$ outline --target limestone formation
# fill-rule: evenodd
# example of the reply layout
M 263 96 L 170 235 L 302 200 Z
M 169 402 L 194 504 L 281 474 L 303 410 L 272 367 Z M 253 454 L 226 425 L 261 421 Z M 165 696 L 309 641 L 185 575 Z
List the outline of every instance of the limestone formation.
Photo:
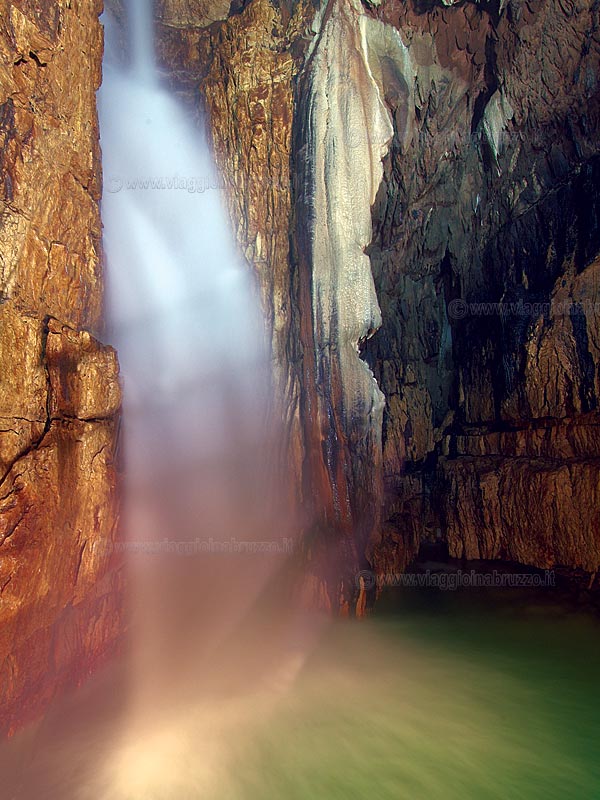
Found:
M 99 200 L 101 184 L 95 93 L 101 78 L 102 40 L 98 2 L 2 2 L 0 8 L 0 485 L 0 732 L 4 733 L 40 712 L 60 684 L 77 682 L 114 647 L 122 628 L 120 605 L 122 577 L 113 546 L 117 520 L 115 452 L 120 394 L 116 353 L 93 338 L 101 329 L 102 291 Z
M 327 563 L 314 583 L 314 597 L 329 596 L 328 605 L 350 607 L 358 600 L 352 572 L 368 566 L 377 571 L 402 569 L 415 555 L 422 540 L 442 534 L 456 556 L 483 552 L 532 564 L 586 565 L 594 572 L 599 530 L 592 509 L 583 527 L 569 496 L 569 483 L 555 478 L 572 461 L 585 458 L 585 481 L 592 491 L 598 468 L 595 419 L 598 380 L 596 255 L 600 249 L 598 218 L 598 28 L 594 3 L 567 4 L 554 0 L 493 4 L 343 3 L 333 0 L 317 8 L 252 0 L 203 31 L 184 25 L 161 35 L 164 68 L 196 108 L 199 87 L 228 189 L 230 208 L 240 245 L 258 274 L 270 327 L 289 456 L 305 521 L 308 564 Z M 491 471 L 520 480 L 523 490 L 511 497 L 510 479 L 498 481 L 498 504 L 509 511 L 509 523 L 493 516 L 484 524 L 468 509 L 478 502 L 479 479 Z M 538 492 L 545 483 L 566 493 L 562 514 L 527 518 L 526 486 Z M 519 547 L 489 548 L 490 536 L 518 539 Z M 376 190 L 369 226 L 361 214 L 373 186 Z M 379 389 L 385 397 L 382 428 L 378 420 Z M 389 119 L 393 135 L 376 132 Z M 356 125 L 358 109 L 365 108 L 364 124 Z M 358 356 L 374 373 L 378 390 Z M 549 554 L 539 559 L 541 540 Z M 543 527 L 556 526 L 549 539 Z

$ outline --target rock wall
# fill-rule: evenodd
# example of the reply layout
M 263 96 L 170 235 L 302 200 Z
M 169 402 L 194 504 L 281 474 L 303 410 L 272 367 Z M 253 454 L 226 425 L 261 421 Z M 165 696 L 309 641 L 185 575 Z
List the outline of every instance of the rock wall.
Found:
M 207 113 L 240 247 L 258 276 L 270 333 L 280 415 L 284 422 L 284 454 L 305 529 L 305 553 L 314 597 L 329 606 L 346 608 L 365 603 L 355 576 L 365 566 L 396 573 L 414 557 L 422 540 L 441 535 L 455 556 L 497 558 L 596 571 L 598 523 L 595 501 L 581 505 L 571 486 L 586 480 L 591 499 L 596 482 L 597 285 L 594 259 L 599 249 L 597 215 L 598 25 L 595 4 L 535 3 L 330 3 L 322 4 L 253 2 L 197 6 L 194 17 L 186 4 L 159 5 L 159 47 L 167 77 L 193 108 Z M 531 515 L 528 491 L 539 494 L 539 511 Z M 363 211 L 372 203 L 371 224 Z
M 192 21 L 184 10 L 161 18 L 159 41 L 166 73 L 193 106 L 207 111 L 240 245 L 258 275 L 270 328 L 281 415 L 285 422 L 288 463 L 305 527 L 305 553 L 314 597 L 329 607 L 363 609 L 366 599 L 356 575 L 365 565 L 379 573 L 404 569 L 427 538 L 444 537 L 455 557 L 508 559 L 530 564 L 597 571 L 600 530 L 597 500 L 598 287 L 596 257 L 600 249 L 598 218 L 598 8 L 594 2 L 557 0 L 439 3 L 434 0 L 304 3 L 251 0 L 226 10 L 215 4 Z
M 111 649 L 121 630 L 120 599 L 122 577 L 112 544 L 117 520 L 115 450 L 120 394 L 116 353 L 92 337 L 101 329 L 102 283 L 99 204 L 101 176 L 95 96 L 101 77 L 102 38 L 98 18 L 102 5 L 92 0 L 48 2 L 0 0 L 0 707 L 0 734 L 40 712 L 62 682 L 77 682 Z
M 426 57 L 438 75 L 417 89 L 417 115 L 410 152 L 393 144 L 373 216 L 378 228 L 370 251 L 385 325 L 367 353 L 388 402 L 384 422 L 384 464 L 390 525 L 373 547 L 372 560 L 402 566 L 415 554 L 419 541 L 441 532 L 455 557 L 500 558 L 543 567 L 582 568 L 595 575 L 600 534 L 597 498 L 600 454 L 595 438 L 598 376 L 597 330 L 599 289 L 595 259 L 598 252 L 598 10 L 593 3 L 567 4 L 546 0 L 534 4 L 509 3 L 504 7 L 468 4 L 419 10 L 383 4 L 376 13 L 401 29 L 412 47 L 431 36 L 433 50 Z
M 296 231 L 300 280 L 306 300 L 300 305 L 301 313 L 310 316 L 310 336 L 303 342 L 306 354 L 304 374 L 314 411 L 300 410 L 309 424 L 305 426 L 306 446 L 312 455 L 312 464 L 307 466 L 314 495 L 328 500 L 318 514 L 317 540 L 310 543 L 311 555 L 332 584 L 337 572 L 341 607 L 349 606 L 355 593 L 355 575 L 363 563 L 366 544 L 378 528 L 381 491 L 381 430 L 384 398 L 368 366 L 360 357 L 360 348 L 381 326 L 381 315 L 366 249 L 372 238 L 371 208 L 383 175 L 382 159 L 393 136 L 392 122 L 369 62 L 368 33 L 362 23 L 380 24 L 363 16 L 360 6 L 340 2 L 330 5 L 321 21 L 299 81 L 295 168 Z

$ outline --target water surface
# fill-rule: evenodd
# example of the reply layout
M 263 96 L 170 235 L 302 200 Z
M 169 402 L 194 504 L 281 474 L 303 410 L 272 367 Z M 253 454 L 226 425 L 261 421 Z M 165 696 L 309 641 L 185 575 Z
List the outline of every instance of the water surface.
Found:
M 19 757 L 27 768 L 5 797 L 92 800 L 281 800 L 350 800 L 364 797 L 391 800 L 589 800 L 600 796 L 600 692 L 600 649 L 597 619 L 555 605 L 545 596 L 535 603 L 510 589 L 490 596 L 476 591 L 424 593 L 413 590 L 383 599 L 377 613 L 365 622 L 311 620 L 260 614 L 261 623 L 249 620 L 198 672 L 197 684 L 187 684 L 185 703 L 171 703 L 165 687 L 156 686 L 156 703 L 141 716 L 128 717 L 127 695 L 114 671 L 105 673 L 54 711 L 44 724 L 13 741 L 10 766 L 4 751 L 3 775 L 13 771 Z

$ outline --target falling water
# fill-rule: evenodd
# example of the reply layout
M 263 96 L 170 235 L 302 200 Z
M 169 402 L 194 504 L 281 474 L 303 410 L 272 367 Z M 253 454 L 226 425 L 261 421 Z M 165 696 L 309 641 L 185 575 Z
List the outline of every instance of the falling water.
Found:
M 149 6 L 144 0 L 133 0 L 132 62 L 125 66 L 107 57 L 99 100 L 105 190 L 102 201 L 107 272 L 107 313 L 113 342 L 119 351 L 125 391 L 127 478 L 129 484 L 155 486 L 173 466 L 214 465 L 217 459 L 247 456 L 260 439 L 263 407 L 269 393 L 260 317 L 247 266 L 241 264 L 223 207 L 217 177 L 204 134 L 162 86 L 151 56 Z M 187 479 L 184 483 L 196 490 L 200 484 Z M 109 39 L 107 53 L 116 50 Z
M 156 708 L 158 695 L 165 707 L 189 703 L 189 695 L 218 646 L 231 635 L 291 547 L 288 524 L 274 518 L 268 496 L 274 482 L 268 472 L 269 432 L 268 417 L 270 383 L 262 322 L 250 268 L 237 254 L 204 130 L 163 86 L 154 61 L 150 2 L 133 0 L 128 5 L 129 57 L 126 64 L 116 43 L 123 30 L 109 17 L 106 25 L 107 51 L 99 103 L 104 182 L 102 209 L 107 267 L 107 315 L 111 339 L 119 354 L 124 388 L 123 428 L 124 462 L 123 528 L 128 545 L 133 617 L 132 702 L 144 719 Z

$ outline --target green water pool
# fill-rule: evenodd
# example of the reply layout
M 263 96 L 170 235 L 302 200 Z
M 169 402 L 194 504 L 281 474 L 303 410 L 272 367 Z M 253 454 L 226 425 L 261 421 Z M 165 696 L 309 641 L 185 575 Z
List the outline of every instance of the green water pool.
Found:
M 578 800 L 600 798 L 600 628 L 596 620 L 548 603 L 532 606 L 530 598 L 486 598 L 484 592 L 397 594 L 384 599 L 377 614 L 365 623 L 341 623 L 332 627 L 306 662 L 294 686 L 231 759 L 232 786 L 224 789 L 223 798 L 288 798 L 292 800 L 346 800 L 368 798 L 387 800 Z
M 130 673 L 125 683 L 108 673 L 56 707 L 43 724 L 0 749 L 0 800 L 299 800 L 600 800 L 600 624 L 597 618 L 554 603 L 549 595 L 523 596 L 510 590 L 495 593 L 473 590 L 456 592 L 393 592 L 382 598 L 376 613 L 365 621 L 322 622 L 314 635 L 286 638 L 289 629 L 251 631 L 236 636 L 236 653 L 215 655 L 212 682 L 200 675 L 197 685 L 184 688 L 185 702 L 175 709 L 159 702 L 164 686 L 157 684 L 149 702 L 135 713 L 130 698 L 138 678 Z

